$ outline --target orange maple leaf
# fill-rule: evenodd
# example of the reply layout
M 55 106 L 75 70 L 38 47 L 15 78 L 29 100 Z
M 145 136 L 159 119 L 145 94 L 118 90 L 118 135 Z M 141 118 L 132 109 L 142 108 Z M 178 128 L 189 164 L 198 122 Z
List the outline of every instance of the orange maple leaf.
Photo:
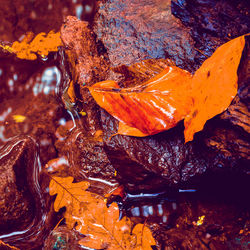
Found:
M 96 102 L 103 108 L 120 121 L 118 133 L 123 135 L 144 136 L 155 134 L 173 127 L 189 113 L 192 104 L 192 100 L 189 93 L 190 87 L 191 74 L 186 71 L 174 66 L 165 68 L 165 70 L 150 80 L 142 84 L 135 87 L 121 89 L 115 81 L 106 81 L 97 83 L 89 88 L 89 90 Z
M 192 140 L 195 133 L 203 129 L 205 122 L 209 119 L 225 110 L 230 104 L 237 93 L 237 70 L 245 43 L 244 35 L 234 39 L 218 48 L 212 56 L 205 61 L 201 67 L 197 70 L 192 78 L 190 73 L 173 66 L 168 68 L 147 82 L 132 88 L 127 88 L 121 89 L 116 82 L 112 81 L 99 82 L 88 88 L 93 97 L 99 106 L 103 108 L 113 116 L 119 120 L 118 134 L 128 135 L 141 137 L 155 134 L 171 128 L 177 124 L 177 122 L 185 118 L 185 129 L 184 133 L 185 137 L 185 142 Z
M 60 32 L 56 33 L 52 31 L 50 31 L 47 35 L 44 32 L 40 33 L 33 39 L 34 35 L 32 32 L 27 33 L 23 40 L 20 42 L 16 41 L 10 46 L 4 45 L 6 46 L 0 45 L 0 47 L 12 53 L 15 53 L 18 58 L 22 59 L 33 60 L 37 59 L 37 54 L 41 55 L 43 57 L 47 56 L 49 52 L 57 51 L 59 46 L 62 46 L 62 44 L 60 36 Z
M 87 236 L 79 241 L 79 244 L 96 249 L 101 249 L 105 248 L 110 250 L 117 249 L 151 249 L 151 245 L 155 245 L 155 241 L 149 229 L 145 225 L 137 224 L 134 228 L 130 219 L 125 217 L 119 221 L 119 207 L 114 203 L 108 208 L 105 203 L 104 198 L 100 196 L 87 191 L 86 190 L 89 186 L 89 182 L 72 183 L 74 177 L 68 177 L 64 178 L 58 177 L 52 177 L 50 184 L 50 195 L 57 195 L 54 205 L 55 212 L 56 211 L 63 207 L 66 207 L 66 211 L 64 215 L 67 225 L 71 228 L 77 223 L 76 229 L 81 233 Z

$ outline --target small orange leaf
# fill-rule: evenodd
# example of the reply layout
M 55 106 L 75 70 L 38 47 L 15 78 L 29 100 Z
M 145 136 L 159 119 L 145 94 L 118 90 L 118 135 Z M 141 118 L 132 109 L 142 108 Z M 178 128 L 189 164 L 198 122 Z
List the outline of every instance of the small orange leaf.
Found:
M 90 87 L 88 87 L 93 97 L 98 104 L 121 122 L 118 133 L 121 134 L 137 136 L 143 136 L 155 134 L 173 127 L 182 119 L 183 119 L 190 110 L 192 102 L 189 92 L 190 92 L 190 86 L 191 74 L 177 67 L 174 66 L 168 67 L 162 72 L 143 84 L 130 88 L 121 89 L 115 81 L 106 81 L 97 83 Z
M 2 48 L 12 53 L 15 53 L 18 58 L 22 59 L 33 60 L 37 59 L 37 55 L 35 54 L 38 54 L 43 57 L 47 56 L 49 52 L 56 51 L 57 51 L 59 46 L 62 46 L 61 38 L 60 37 L 60 33 L 55 33 L 51 30 L 47 35 L 43 32 L 38 34 L 32 41 L 34 34 L 30 32 L 26 34 L 25 38 L 20 42 L 16 41 L 13 43 L 11 47 L 10 46 L 6 46 L 0 45 Z
M 210 58 L 204 61 L 202 65 L 195 73 L 192 80 L 192 84 L 194 104 L 190 113 L 185 119 L 184 124 L 185 122 L 185 142 L 193 140 L 193 134 L 203 129 L 204 125 L 208 119 L 210 119 L 216 115 L 226 110 L 237 93 L 238 84 L 237 83 L 238 78 L 237 73 L 238 66 L 240 61 L 245 42 L 244 36 L 241 36 L 230 41 L 219 47 Z
M 54 209 L 57 213 L 61 207 L 66 207 L 67 209 L 65 215 L 67 225 L 72 228 L 77 220 L 81 215 L 82 212 L 81 203 L 90 202 L 94 199 L 93 194 L 85 190 L 91 185 L 88 182 L 84 181 L 77 183 L 73 183 L 73 177 L 68 177 L 64 178 L 58 177 L 52 177 L 49 187 L 49 191 L 50 195 L 58 194 L 54 203 Z
M 24 121 L 26 118 L 26 116 L 20 115 L 14 115 L 12 116 L 15 121 L 15 122 L 20 123 L 24 122 Z
M 136 235 L 137 235 L 137 240 L 136 247 L 133 249 L 140 250 L 149 250 L 153 249 L 151 247 L 152 245 L 156 245 L 155 239 L 154 239 L 150 230 L 150 229 L 143 224 L 137 224 L 133 229 L 132 233 Z
M 67 93 L 72 103 L 73 102 L 74 103 L 76 99 L 74 88 L 74 84 L 73 81 L 71 81 L 67 90 Z

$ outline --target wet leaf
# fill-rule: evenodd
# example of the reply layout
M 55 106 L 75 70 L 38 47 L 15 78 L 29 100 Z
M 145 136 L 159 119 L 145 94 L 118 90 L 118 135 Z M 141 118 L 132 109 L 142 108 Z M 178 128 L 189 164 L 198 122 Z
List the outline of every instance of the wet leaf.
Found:
M 156 243 L 149 228 L 142 224 L 137 224 L 133 229 L 132 233 L 136 235 L 137 235 L 137 240 L 136 247 L 133 249 L 139 250 L 144 249 L 142 250 L 152 249 L 151 246 L 151 245 L 155 245 Z
M 47 56 L 49 52 L 57 51 L 59 46 L 63 45 L 62 44 L 60 36 L 60 33 L 55 33 L 51 30 L 47 35 L 44 32 L 40 33 L 33 39 L 34 35 L 32 32 L 27 33 L 23 40 L 21 42 L 15 41 L 12 45 L 11 47 L 7 45 L 6 46 L 0 45 L 2 48 L 12 53 L 15 53 L 18 58 L 22 59 L 33 60 L 37 59 L 37 54 L 38 54 L 43 57 Z
M 73 81 L 71 81 L 67 90 L 67 93 L 72 103 L 75 103 L 76 99 L 74 88 L 74 86 Z
M 178 121 L 185 119 L 185 129 L 184 133 L 186 142 L 193 140 L 194 133 L 202 130 L 207 120 L 224 111 L 230 104 L 237 93 L 237 70 L 245 43 L 244 36 L 234 39 L 218 48 L 212 56 L 205 61 L 192 78 L 189 73 L 174 66 L 168 66 L 164 71 L 145 83 L 134 87 L 121 89 L 116 82 L 112 81 L 99 82 L 88 88 L 96 102 L 109 113 L 120 121 L 117 134 L 128 135 L 140 137 L 152 135 L 171 128 L 176 125 Z
M 58 194 L 54 203 L 54 209 L 57 213 L 60 208 L 66 207 L 66 211 L 65 216 L 67 225 L 72 229 L 74 225 L 77 221 L 77 218 L 81 217 L 82 213 L 82 207 L 84 203 L 93 202 L 93 199 L 95 199 L 94 195 L 86 190 L 90 184 L 85 181 L 77 183 L 73 183 L 73 177 L 67 177 L 63 178 L 59 177 L 52 177 L 49 187 L 49 191 L 50 195 Z
M 111 250 L 116 249 L 151 249 L 151 245 L 155 245 L 155 241 L 149 229 L 145 225 L 139 224 L 134 227 L 130 219 L 124 216 L 120 221 L 119 218 L 119 209 L 116 203 L 112 203 L 109 208 L 106 206 L 105 199 L 98 195 L 85 191 L 89 186 L 89 182 L 72 183 L 73 177 L 62 178 L 60 177 L 52 177 L 50 184 L 50 195 L 57 195 L 54 205 L 55 211 L 59 211 L 59 208 L 66 207 L 66 211 L 64 215 L 67 225 L 71 228 L 77 223 L 76 229 L 81 233 L 86 236 L 78 242 L 80 244 L 86 247 L 97 249 L 103 249 L 103 248 Z
M 185 142 L 193 140 L 193 134 L 201 130 L 202 130 L 207 120 L 226 110 L 237 93 L 238 86 L 237 83 L 238 78 L 237 71 L 245 43 L 244 35 L 228 42 L 217 49 L 211 57 L 204 61 L 202 65 L 195 73 L 192 80 L 193 98 L 194 104 L 190 113 L 185 119 L 184 124 L 185 122 Z
M 121 89 L 115 81 L 106 81 L 98 83 L 88 88 L 97 103 L 108 112 L 120 121 L 118 133 L 124 135 L 143 136 L 155 134 L 173 127 L 181 120 L 185 117 L 190 110 L 192 104 L 192 100 L 189 93 L 190 91 L 190 86 L 191 74 L 175 66 L 169 66 L 162 72 L 148 81 L 135 87 Z
M 97 210 L 95 204 L 89 204 L 93 207 L 89 210 L 97 212 L 93 214 L 85 213 L 86 217 L 83 217 L 83 220 L 88 222 L 85 227 L 82 227 L 79 231 L 88 237 L 83 238 L 79 243 L 87 247 L 98 249 L 103 249 L 103 248 L 111 250 L 120 249 L 152 249 L 151 246 L 156 244 L 151 232 L 147 227 L 142 224 L 138 224 L 133 228 L 132 224 L 129 218 L 124 217 L 119 221 L 119 209 L 116 203 L 112 203 L 108 209 L 105 203 L 100 202 Z

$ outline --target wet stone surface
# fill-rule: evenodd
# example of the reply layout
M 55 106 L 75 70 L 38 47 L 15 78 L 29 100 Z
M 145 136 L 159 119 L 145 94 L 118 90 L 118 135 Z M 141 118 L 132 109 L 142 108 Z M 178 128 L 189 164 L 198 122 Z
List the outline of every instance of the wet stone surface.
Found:
M 44 249 L 56 248 L 77 249 L 78 235 L 64 226 L 62 222 L 55 228 L 63 213 L 55 214 L 52 199 L 48 194 L 48 173 L 63 176 L 73 176 L 76 181 L 87 180 L 91 183 L 91 191 L 104 195 L 118 185 L 123 185 L 127 194 L 134 195 L 142 194 L 139 200 L 129 199 L 123 201 L 126 214 L 136 222 L 147 222 L 157 242 L 157 249 L 246 249 L 249 224 L 249 203 L 248 199 L 249 181 L 249 74 L 249 39 L 238 71 L 239 79 L 239 90 L 237 96 L 226 111 L 207 122 L 203 131 L 196 135 L 193 142 L 184 144 L 183 121 L 167 132 L 145 138 L 136 138 L 118 135 L 112 136 L 117 130 L 117 121 L 97 106 L 85 86 L 90 86 L 98 81 L 109 79 L 117 80 L 121 86 L 133 86 L 146 80 L 159 72 L 167 65 L 175 65 L 192 72 L 220 45 L 229 39 L 247 33 L 248 11 L 244 1 L 147 1 L 140 2 L 132 0 L 127 1 L 109 0 L 95 3 L 90 1 L 41 1 L 7 2 L 0 11 L 2 19 L 0 41 L 6 43 L 17 40 L 30 30 L 36 34 L 42 31 L 61 30 L 64 47 L 59 52 L 50 54 L 48 58 L 31 61 L 20 60 L 0 50 L 0 210 L 0 231 L 3 235 L 13 232 L 11 236 L 0 236 L 6 242 L 24 249 L 40 249 L 45 242 Z M 71 80 L 76 96 L 73 102 L 66 93 Z M 153 195 L 160 192 L 167 192 L 161 199 L 145 199 L 146 194 Z M 179 189 L 196 189 L 195 193 L 181 193 Z M 65 18 L 69 14 L 91 22 L 81 22 L 74 17 Z M 153 59 L 136 64 L 143 59 Z
M 180 67 L 187 70 L 193 70 L 194 58 L 197 52 L 194 49 L 194 42 L 189 33 L 189 29 L 184 26 L 180 21 L 171 14 L 171 1 L 145 1 L 141 2 L 130 0 L 125 2 L 115 1 L 111 1 L 99 2 L 98 12 L 95 18 L 94 29 L 98 37 L 103 43 L 107 50 L 112 68 L 124 64 L 129 65 L 142 60 L 152 58 L 170 58 Z

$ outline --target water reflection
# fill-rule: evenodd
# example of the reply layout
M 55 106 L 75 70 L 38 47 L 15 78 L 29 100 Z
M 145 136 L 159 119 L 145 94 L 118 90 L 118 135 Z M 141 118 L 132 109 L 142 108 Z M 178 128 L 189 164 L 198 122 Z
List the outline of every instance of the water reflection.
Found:
M 61 73 L 57 67 L 55 66 L 51 67 L 49 67 L 44 70 L 41 77 L 41 82 L 38 81 L 38 82 L 34 84 L 33 88 L 33 92 L 35 96 L 36 96 L 41 93 L 48 95 L 49 94 L 55 91 L 56 85 L 60 83 L 61 79 Z

